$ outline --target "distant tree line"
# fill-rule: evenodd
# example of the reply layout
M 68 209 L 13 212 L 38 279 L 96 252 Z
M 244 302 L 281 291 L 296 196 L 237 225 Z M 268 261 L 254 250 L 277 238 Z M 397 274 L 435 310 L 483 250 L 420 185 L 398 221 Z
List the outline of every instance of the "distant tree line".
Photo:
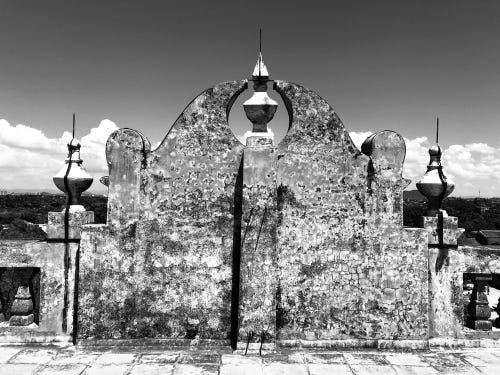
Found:
M 47 213 L 53 211 L 61 211 L 65 208 L 66 202 L 66 197 L 61 194 L 14 194 L 0 195 L 0 224 L 10 224 L 17 220 L 22 220 L 36 224 L 42 224 L 47 223 Z M 83 195 L 81 198 L 81 203 L 88 211 L 94 211 L 95 223 L 106 223 L 107 197 L 98 195 Z
M 472 232 L 485 229 L 500 229 L 500 199 L 496 198 L 486 199 L 488 198 L 476 198 L 468 199 L 456 197 L 451 197 L 444 200 L 442 206 L 449 216 L 453 216 L 458 217 L 458 225 L 466 230 L 465 235 L 472 235 Z M 422 200 L 405 199 L 404 204 L 404 225 L 411 227 L 418 227 L 421 216 L 425 214 L 427 204 Z
M 6 224 L 19 223 L 20 220 L 36 224 L 42 224 L 47 223 L 47 213 L 51 211 L 63 211 L 67 199 L 62 195 L 41 193 L 43 194 L 16 194 L 0 195 L 0 224 Z M 496 198 L 489 199 L 483 198 L 468 199 L 451 197 L 444 200 L 443 207 L 449 215 L 458 217 L 459 226 L 466 229 L 466 234 L 482 229 L 500 229 L 500 199 Z M 420 218 L 425 214 L 426 207 L 425 198 L 415 191 L 411 191 L 404 194 L 404 226 L 419 227 Z M 100 195 L 82 195 L 81 202 L 87 210 L 95 212 L 95 223 L 106 223 L 107 205 L 107 197 Z

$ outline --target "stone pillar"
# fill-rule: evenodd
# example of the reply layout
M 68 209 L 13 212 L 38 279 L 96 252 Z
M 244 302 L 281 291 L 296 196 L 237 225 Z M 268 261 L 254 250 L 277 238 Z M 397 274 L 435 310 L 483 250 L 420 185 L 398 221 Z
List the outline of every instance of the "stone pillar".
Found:
M 94 223 L 94 211 L 72 211 L 70 208 L 68 216 L 68 240 L 79 240 L 81 235 L 82 226 L 86 224 L 90 224 Z M 47 238 L 49 240 L 65 240 L 65 209 L 61 212 L 48 212 L 48 223 L 46 228 Z
M 462 329 L 462 324 L 461 319 L 456 313 L 453 308 L 453 302 L 458 292 L 461 296 L 462 284 L 462 274 L 456 273 L 456 263 L 450 267 L 450 262 L 457 262 L 457 240 L 464 230 L 458 227 L 458 221 L 456 217 L 448 217 L 445 210 L 440 210 L 439 214 L 435 216 L 422 216 L 420 226 L 426 230 L 428 239 L 429 257 L 429 330 L 430 338 L 439 337 L 447 337 L 456 338 L 460 337 Z
M 468 306 L 468 313 L 469 313 L 466 324 L 470 328 L 476 330 L 487 331 L 492 330 L 492 322 L 488 320 L 491 315 L 491 311 L 485 291 L 485 288 L 488 282 L 492 280 L 492 276 L 487 274 L 472 274 L 472 278 L 474 286 L 471 296 L 470 302 Z
M 242 240 L 241 255 L 239 317 L 238 349 L 245 349 L 249 343 L 259 343 L 248 346 L 251 348 L 260 347 L 263 338 L 266 347 L 274 342 L 276 329 L 276 290 L 277 286 L 276 231 L 276 170 L 275 149 L 272 144 L 272 139 L 267 133 L 253 133 L 247 140 L 247 145 L 243 157 L 243 202 L 242 229 L 241 236 Z

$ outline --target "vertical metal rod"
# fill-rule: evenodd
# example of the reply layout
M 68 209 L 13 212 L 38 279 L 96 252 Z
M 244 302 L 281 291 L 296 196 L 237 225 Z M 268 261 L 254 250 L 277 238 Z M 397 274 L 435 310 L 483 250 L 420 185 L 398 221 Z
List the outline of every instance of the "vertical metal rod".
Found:
M 72 159 L 73 155 L 72 148 L 68 145 L 68 164 L 66 172 L 64 176 L 64 184 L 67 195 L 66 208 L 64 214 L 64 283 L 64 291 L 63 314 L 63 319 L 62 326 L 63 332 L 67 333 L 67 317 L 69 301 L 69 282 L 68 278 L 70 262 L 69 228 L 69 211 L 72 198 L 71 193 L 69 187 L 68 178 L 72 165 Z
M 263 52 L 262 51 L 262 30 L 260 27 L 259 32 L 259 53 Z
M 75 113 L 73 113 L 73 117 L 72 132 L 72 137 L 74 140 L 75 136 Z
M 262 30 L 260 27 L 259 32 L 259 78 L 261 75 L 261 71 L 262 53 Z
M 437 122 L 436 137 L 436 144 L 438 144 L 439 140 L 439 117 L 437 117 Z

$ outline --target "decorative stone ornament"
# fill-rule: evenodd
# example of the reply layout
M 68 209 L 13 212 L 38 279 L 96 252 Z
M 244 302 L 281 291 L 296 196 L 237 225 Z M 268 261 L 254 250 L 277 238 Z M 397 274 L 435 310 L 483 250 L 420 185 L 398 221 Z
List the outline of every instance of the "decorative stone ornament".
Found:
M 486 285 L 492 280 L 491 274 L 472 274 L 474 286 L 468 307 L 468 311 L 469 315 L 466 323 L 468 327 L 477 330 L 488 331 L 492 329 L 492 323 L 489 319 L 491 315 L 491 310 L 489 306 L 489 302 L 485 292 Z
M 261 53 L 259 53 L 259 57 L 253 72 L 252 77 L 254 84 L 254 93 L 251 98 L 244 102 L 243 106 L 247 117 L 253 123 L 252 133 L 268 133 L 266 134 L 259 134 L 261 137 L 270 138 L 272 144 L 272 139 L 271 135 L 268 131 L 267 124 L 272 120 L 277 109 L 278 103 L 269 97 L 267 93 L 267 83 L 269 80 L 269 74 L 264 64 Z M 247 136 L 247 144 L 252 141 L 248 139 L 255 135 Z
M 426 216 L 434 216 L 438 215 L 443 199 L 450 195 L 454 191 L 455 185 L 444 173 L 441 161 L 442 152 L 441 148 L 438 144 L 438 137 L 436 137 L 436 144 L 429 149 L 430 160 L 426 172 L 419 182 L 416 183 L 417 190 L 426 197 L 428 201 L 428 208 L 426 212 Z
M 68 198 L 70 206 L 70 211 L 85 211 L 84 207 L 79 202 L 81 194 L 89 188 L 93 181 L 92 175 L 91 177 L 82 165 L 82 160 L 80 156 L 80 151 L 81 145 L 74 137 L 68 145 L 68 155 L 65 164 L 53 178 L 54 183 L 58 189 L 65 193 Z

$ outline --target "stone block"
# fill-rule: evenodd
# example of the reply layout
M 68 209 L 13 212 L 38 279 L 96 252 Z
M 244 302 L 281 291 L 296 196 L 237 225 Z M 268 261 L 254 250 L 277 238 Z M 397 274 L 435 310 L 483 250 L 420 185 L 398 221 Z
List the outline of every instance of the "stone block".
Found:
M 80 239 L 82 227 L 84 225 L 94 223 L 94 211 L 79 211 L 71 212 L 70 210 L 68 221 L 69 226 L 68 237 L 70 239 Z M 65 237 L 65 211 L 61 212 L 48 212 L 48 221 L 46 229 L 47 235 L 47 239 L 59 239 L 63 240 Z
M 471 328 L 475 329 L 473 330 L 487 331 L 491 331 L 492 329 L 492 322 L 488 320 L 478 320 L 471 322 Z
M 9 320 L 9 325 L 12 326 L 27 326 L 33 323 L 34 321 L 34 316 L 35 315 L 32 314 L 25 316 L 20 316 L 14 315 L 16 316 L 11 316 Z
M 462 228 L 458 228 L 458 218 L 450 216 L 443 216 L 443 245 L 457 245 L 457 240 L 464 230 Z M 428 234 L 428 241 L 429 245 L 438 245 L 439 243 L 438 220 L 438 216 L 423 216 L 421 219 L 421 227 L 425 229 Z

